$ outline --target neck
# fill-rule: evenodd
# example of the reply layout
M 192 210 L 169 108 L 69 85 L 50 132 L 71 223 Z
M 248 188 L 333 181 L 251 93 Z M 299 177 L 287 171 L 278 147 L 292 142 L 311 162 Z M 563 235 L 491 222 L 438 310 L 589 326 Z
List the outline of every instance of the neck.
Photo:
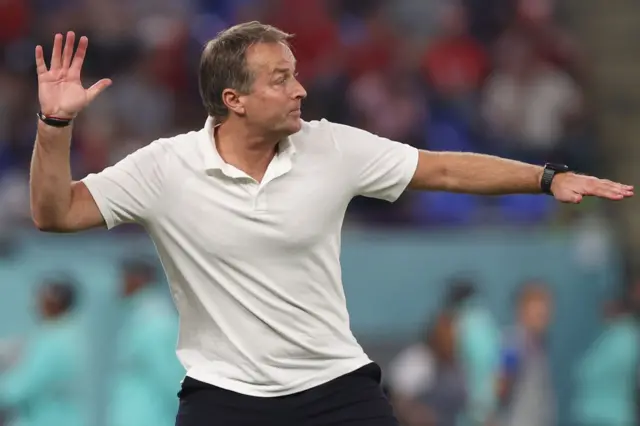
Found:
M 243 171 L 258 181 L 261 180 L 269 164 L 276 154 L 278 143 L 281 140 L 281 136 L 271 135 L 267 135 L 257 132 L 231 118 L 226 121 L 215 128 L 214 131 L 216 148 L 221 158 L 227 163 Z

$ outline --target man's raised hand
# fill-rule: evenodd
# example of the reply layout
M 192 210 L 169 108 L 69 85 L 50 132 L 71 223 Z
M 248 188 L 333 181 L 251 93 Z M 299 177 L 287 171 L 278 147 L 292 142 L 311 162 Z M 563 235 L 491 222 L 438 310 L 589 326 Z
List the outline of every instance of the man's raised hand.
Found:
M 50 66 L 48 70 L 45 63 L 43 49 L 40 45 L 36 46 L 35 53 L 38 83 L 38 93 L 41 111 L 45 116 L 63 119 L 72 119 L 113 82 L 109 79 L 102 79 L 87 89 L 82 86 L 81 79 L 81 71 L 88 45 L 87 37 L 81 37 L 74 55 L 75 33 L 68 32 L 63 46 L 63 34 L 55 34 Z

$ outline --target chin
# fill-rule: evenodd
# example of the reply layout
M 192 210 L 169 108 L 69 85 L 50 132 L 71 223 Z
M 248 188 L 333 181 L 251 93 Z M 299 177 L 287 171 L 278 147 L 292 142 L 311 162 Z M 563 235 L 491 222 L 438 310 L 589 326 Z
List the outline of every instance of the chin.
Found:
M 285 133 L 289 135 L 296 133 L 300 131 L 302 127 L 302 122 L 301 118 L 297 117 L 295 119 L 291 119 L 286 122 L 283 127 L 283 133 Z

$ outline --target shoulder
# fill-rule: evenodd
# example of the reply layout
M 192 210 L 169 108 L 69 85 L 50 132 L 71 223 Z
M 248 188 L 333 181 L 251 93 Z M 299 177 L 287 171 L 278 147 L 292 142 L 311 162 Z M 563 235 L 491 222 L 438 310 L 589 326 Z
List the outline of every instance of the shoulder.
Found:
M 332 127 L 333 123 L 323 119 L 322 120 L 302 121 L 301 129 L 290 137 L 293 142 L 298 146 L 305 146 L 310 143 L 317 144 L 318 140 L 332 141 L 333 137 Z
M 202 158 L 200 150 L 200 143 L 202 136 L 200 131 L 192 131 L 190 132 L 181 134 L 170 137 L 161 138 L 154 141 L 142 149 L 148 149 L 151 154 L 166 162 L 182 159 L 188 159 L 191 161 Z
M 345 137 L 350 138 L 372 136 L 372 134 L 366 131 L 349 125 L 332 122 L 322 118 L 321 120 L 303 121 L 301 130 L 295 134 L 291 136 L 294 141 L 300 141 L 317 140 L 319 137 L 333 142 L 339 141 Z
M 137 168 L 148 171 L 152 169 L 157 171 L 161 175 L 174 171 L 176 166 L 187 166 L 190 168 L 197 167 L 199 163 L 203 163 L 203 158 L 200 141 L 201 137 L 200 132 L 193 131 L 173 136 L 161 138 L 155 140 L 131 153 L 121 160 L 121 162 L 132 164 Z
M 301 130 L 290 137 L 296 146 L 304 147 L 311 146 L 316 150 L 321 150 L 325 151 L 329 150 L 344 154 L 352 152 L 360 152 L 363 147 L 373 148 L 377 147 L 386 148 L 393 142 L 370 132 L 359 128 L 344 124 L 332 122 L 325 119 L 303 122 Z
M 618 345 L 627 347 L 627 350 L 636 349 L 640 343 L 640 337 L 637 331 L 637 327 L 634 320 L 625 318 L 613 324 L 603 333 L 610 342 L 616 342 Z

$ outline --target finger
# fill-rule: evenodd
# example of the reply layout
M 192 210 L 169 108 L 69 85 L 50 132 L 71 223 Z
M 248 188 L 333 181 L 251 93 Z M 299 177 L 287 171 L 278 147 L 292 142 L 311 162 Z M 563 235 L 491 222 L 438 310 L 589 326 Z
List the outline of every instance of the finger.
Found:
M 582 201 L 583 197 L 581 194 L 577 193 L 573 192 L 575 193 L 571 193 L 565 200 L 562 201 L 569 203 L 578 204 Z
M 616 182 L 606 181 L 604 181 L 608 188 L 618 194 L 624 197 L 628 197 L 633 195 L 633 188 L 628 185 L 624 185 Z
M 112 84 L 112 80 L 108 79 L 102 79 L 90 87 L 87 91 L 87 95 L 90 103 L 103 91 Z
M 63 40 L 62 34 L 56 34 L 54 39 L 54 43 L 52 53 L 50 67 L 51 70 L 58 69 L 61 67 L 62 62 L 61 58 L 62 54 L 62 38 Z
M 628 197 L 633 196 L 634 192 L 633 189 L 627 189 L 629 188 L 627 185 L 623 185 L 615 183 L 609 187 L 611 188 L 611 189 L 625 197 Z
M 37 75 L 39 75 L 43 74 L 47 72 L 47 68 L 45 63 L 43 50 L 42 46 L 38 45 L 37 45 L 35 49 L 35 55 L 36 67 Z
M 624 192 L 633 192 L 634 188 L 633 186 L 607 180 L 601 180 L 604 182 Z
M 79 41 L 75 54 L 73 58 L 72 63 L 70 70 L 72 72 L 78 76 L 80 75 L 81 70 L 86 54 L 88 43 L 88 37 L 82 36 Z
M 75 33 L 70 30 L 67 34 L 63 52 L 62 57 L 63 57 L 62 66 L 63 69 L 68 69 L 70 66 L 72 60 L 75 43 Z
M 598 183 L 600 184 L 595 184 L 587 191 L 585 191 L 585 195 L 595 196 L 612 200 L 619 200 L 625 197 L 625 193 L 617 187 L 609 185 L 605 183 Z

